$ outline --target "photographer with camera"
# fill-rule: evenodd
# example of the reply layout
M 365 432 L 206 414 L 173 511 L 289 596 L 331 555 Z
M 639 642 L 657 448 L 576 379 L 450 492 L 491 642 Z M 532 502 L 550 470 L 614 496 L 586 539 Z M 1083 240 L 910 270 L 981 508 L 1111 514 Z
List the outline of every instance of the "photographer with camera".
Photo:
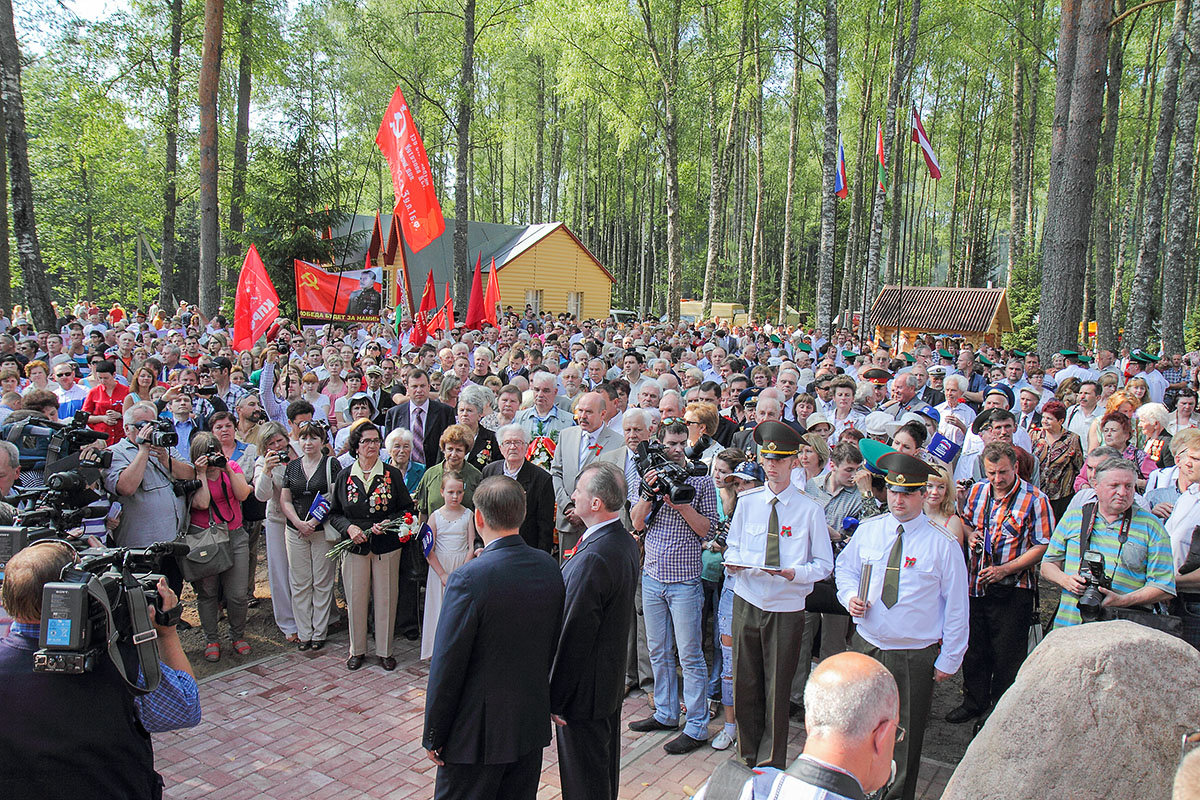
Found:
M 122 502 L 121 521 L 113 533 L 113 541 L 121 547 L 144 547 L 153 543 L 174 540 L 187 523 L 187 497 L 176 489 L 176 482 L 195 479 L 195 471 L 191 464 L 176 448 L 178 441 L 170 422 L 158 419 L 155 404 L 141 401 L 124 413 L 125 437 L 108 448 L 113 461 L 104 478 L 105 488 Z M 164 560 L 164 573 L 172 590 L 178 595 L 182 589 L 183 579 L 173 558 Z
M 1096 493 L 1096 501 L 1068 511 L 1057 524 L 1042 562 L 1042 576 L 1063 589 L 1054 623 L 1055 628 L 1079 624 L 1084 621 L 1113 618 L 1112 609 L 1144 607 L 1175 597 L 1174 566 L 1169 538 L 1158 518 L 1134 503 L 1136 481 L 1140 474 L 1137 464 L 1120 457 L 1111 457 L 1096 467 L 1093 482 Z
M 686 708 L 686 724 L 682 734 L 663 745 L 668 754 L 684 754 L 699 748 L 708 740 L 707 666 L 703 651 L 703 590 L 701 581 L 702 547 L 718 517 L 715 486 L 702 465 L 689 464 L 686 455 L 688 429 L 682 422 L 673 422 L 660 428 L 660 442 L 644 442 L 638 449 L 638 478 L 630 488 L 630 498 L 637 500 L 630 513 L 636 535 L 644 538 L 645 552 L 642 593 L 648 648 L 654 673 L 655 715 L 630 723 L 630 731 L 645 732 L 677 729 L 680 692 L 672 651 L 673 638 L 683 672 L 683 695 Z
M 61 541 L 43 541 L 19 551 L 8 563 L 1 598 L 16 620 L 9 635 L 0 642 L 0 706 L 5 712 L 5 723 L 0 728 L 0 796 L 10 800 L 43 800 L 50 797 L 120 798 L 124 800 L 154 800 L 162 797 L 163 781 L 155 771 L 150 733 L 193 727 L 199 723 L 201 714 L 196 681 L 173 626 L 154 623 L 161 680 L 153 691 L 140 695 L 131 694 L 108 655 L 99 656 L 94 670 L 78 674 L 35 674 L 35 652 L 39 647 L 44 584 L 59 580 L 64 568 L 79 562 L 73 548 Z M 178 596 L 161 579 L 156 587 L 164 611 L 177 607 Z

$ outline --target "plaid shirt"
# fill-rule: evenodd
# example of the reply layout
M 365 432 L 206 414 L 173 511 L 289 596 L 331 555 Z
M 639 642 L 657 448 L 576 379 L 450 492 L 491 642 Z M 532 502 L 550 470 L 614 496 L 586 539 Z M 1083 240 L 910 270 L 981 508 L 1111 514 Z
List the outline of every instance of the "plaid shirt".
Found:
M 160 661 L 161 681 L 158 688 L 146 695 L 134 695 L 133 700 L 142 723 L 148 732 L 155 733 L 194 727 L 202 720 L 196 680 L 186 672 L 176 670 Z M 40 625 L 13 622 L 9 635 L 22 637 L 36 644 L 39 639 Z M 144 679 L 139 666 L 136 683 L 140 686 L 145 686 Z
M 968 562 L 969 591 L 971 596 L 980 597 L 986 595 L 986 588 L 979 580 L 979 573 L 985 566 L 1005 564 L 1020 557 L 1032 547 L 1049 544 L 1053 528 L 1053 518 L 1048 499 L 1041 491 L 1019 478 L 1012 489 L 1004 498 L 988 503 L 992 493 L 990 482 L 985 481 L 976 483 L 971 490 L 964 508 L 965 522 L 990 539 L 981 547 L 970 551 Z M 1032 570 L 1028 569 L 1018 574 L 1014 585 L 1019 588 L 1032 589 L 1034 578 Z
M 645 550 L 644 571 L 646 575 L 663 583 L 678 583 L 699 579 L 701 574 L 702 538 L 690 526 L 679 512 L 664 503 L 645 532 Z M 696 495 L 692 505 L 695 510 L 715 524 L 718 519 L 716 489 L 710 476 L 696 476 L 688 479 L 688 483 L 696 489 Z M 631 502 L 637 502 L 640 479 L 638 485 L 630 489 Z
M 827 476 L 821 476 L 809 480 L 804 491 L 822 506 L 828 527 L 843 535 L 843 523 L 846 517 L 853 517 L 861 521 L 871 514 L 865 513 L 864 498 L 855 486 L 845 486 L 835 495 L 831 495 L 826 489 Z
M 230 412 L 236 413 L 236 407 L 239 402 L 250 394 L 248 390 L 236 384 L 231 382 L 226 392 L 218 395 L 225 404 Z

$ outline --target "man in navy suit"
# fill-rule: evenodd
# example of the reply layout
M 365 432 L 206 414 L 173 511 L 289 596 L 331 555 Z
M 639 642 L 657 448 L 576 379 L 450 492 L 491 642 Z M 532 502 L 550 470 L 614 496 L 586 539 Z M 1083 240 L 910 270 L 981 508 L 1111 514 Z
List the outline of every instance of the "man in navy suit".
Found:
M 628 490 L 622 469 L 608 462 L 594 462 L 582 470 L 572 495 L 576 512 L 586 526 L 574 555 L 563 566 L 566 594 L 563 625 L 551 678 L 551 707 L 555 717 L 563 800 L 616 800 L 619 782 L 620 735 L 619 724 L 624 691 L 624 675 L 640 564 L 638 544 L 620 521 Z
M 550 741 L 550 672 L 558 643 L 564 600 L 562 576 L 553 557 L 526 544 L 518 532 L 525 513 L 525 491 L 512 478 L 496 476 L 485 479 L 474 492 L 474 523 L 485 544 L 479 556 L 453 572 L 447 582 L 429 674 L 423 743 L 429 757 L 438 767 L 434 799 L 535 800 L 544 750 Z

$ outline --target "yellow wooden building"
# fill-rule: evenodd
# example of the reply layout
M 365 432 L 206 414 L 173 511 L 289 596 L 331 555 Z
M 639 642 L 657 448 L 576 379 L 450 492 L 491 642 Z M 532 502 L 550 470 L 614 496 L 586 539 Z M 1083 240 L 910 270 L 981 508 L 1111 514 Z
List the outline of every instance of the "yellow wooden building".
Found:
M 604 319 L 610 312 L 612 287 L 616 279 L 562 222 L 518 226 L 472 222 L 468 225 L 468 251 L 472 268 L 478 258 L 482 258 L 485 290 L 491 275 L 493 258 L 499 281 L 502 309 L 522 313 L 527 305 L 537 312 L 570 313 L 582 319 Z M 439 303 L 444 302 L 446 289 L 452 274 L 455 220 L 446 220 L 446 231 L 417 254 L 402 243 L 397 221 L 390 215 L 371 216 L 359 215 L 348 220 L 333 235 L 337 266 L 343 269 L 361 269 L 366 261 L 383 268 L 392 306 L 398 302 L 398 275 L 407 268 L 411 308 L 418 306 L 428 275 L 432 270 Z M 457 310 L 461 320 L 466 308 Z

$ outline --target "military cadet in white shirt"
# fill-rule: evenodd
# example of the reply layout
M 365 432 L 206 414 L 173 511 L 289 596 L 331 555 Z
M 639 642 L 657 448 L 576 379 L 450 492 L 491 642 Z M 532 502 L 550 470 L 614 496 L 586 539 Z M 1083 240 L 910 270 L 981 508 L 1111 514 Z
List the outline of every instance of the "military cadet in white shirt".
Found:
M 900 725 L 908 731 L 907 739 L 896 746 L 897 778 L 884 796 L 889 800 L 911 800 L 915 796 L 923 737 L 929 713 L 933 684 L 958 672 L 967 649 L 969 611 L 967 572 L 962 549 L 951 533 L 924 516 L 925 483 L 931 469 L 918 459 L 899 453 L 889 453 L 878 459 L 878 467 L 886 471 L 889 513 L 864 521 L 838 558 L 835 571 L 838 598 L 858 624 L 850 646 L 877 659 L 893 673 L 900 691 Z
M 787 767 L 790 685 L 797 666 L 804 624 L 805 601 L 815 582 L 830 575 L 833 567 L 832 547 L 822 508 L 790 482 L 791 469 L 798 464 L 799 434 L 787 424 L 769 420 L 758 425 L 754 433 L 767 477 L 767 485 L 741 494 L 730 525 L 725 556 L 726 569 L 737 574 L 733 612 L 734 697 L 739 756 L 749 767 Z

